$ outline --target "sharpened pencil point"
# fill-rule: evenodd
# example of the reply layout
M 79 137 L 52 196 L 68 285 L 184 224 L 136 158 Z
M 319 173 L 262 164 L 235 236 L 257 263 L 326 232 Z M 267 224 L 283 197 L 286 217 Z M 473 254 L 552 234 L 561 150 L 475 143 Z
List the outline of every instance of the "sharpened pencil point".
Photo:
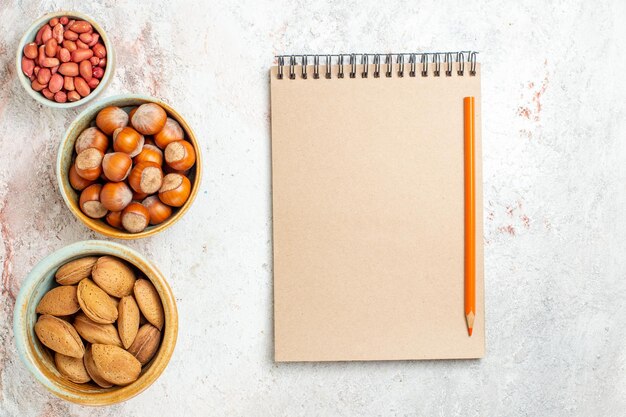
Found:
M 475 317 L 475 315 L 473 311 L 470 311 L 469 314 L 466 314 L 466 319 L 468 331 L 468 333 L 470 337 L 472 336 L 473 328 Z

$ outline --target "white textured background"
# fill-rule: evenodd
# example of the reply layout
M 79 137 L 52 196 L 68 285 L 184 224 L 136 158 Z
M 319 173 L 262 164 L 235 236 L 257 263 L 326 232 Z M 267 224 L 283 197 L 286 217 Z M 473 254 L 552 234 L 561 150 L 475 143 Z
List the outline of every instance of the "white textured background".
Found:
M 626 416 L 626 8 L 622 1 L 497 2 L 381 1 L 172 1 L 156 6 L 143 1 L 0 1 L 0 208 L 2 277 L 0 301 L 0 416 L 264 416 L 333 415 L 516 416 Z M 487 357 L 479 361 L 454 361 L 275 365 L 272 360 L 272 310 L 269 101 L 267 72 L 275 53 L 371 52 L 449 50 L 478 49 L 483 67 L 483 100 Z M 17 43 L 30 23 L 45 12 L 65 8 L 87 13 L 103 24 L 115 45 L 119 67 L 105 95 L 128 92 L 151 94 L 165 99 L 186 116 L 202 142 L 206 169 L 202 190 L 189 214 L 165 234 L 129 244 L 154 260 L 170 280 L 178 302 L 181 324 L 176 352 L 164 375 L 146 392 L 122 405 L 100 409 L 82 408 L 52 397 L 29 375 L 16 356 L 11 327 L 14 300 L 25 274 L 45 255 L 73 241 L 98 238 L 70 215 L 57 192 L 54 171 L 57 145 L 66 127 L 80 110 L 56 111 L 36 105 L 20 88 L 13 63 Z

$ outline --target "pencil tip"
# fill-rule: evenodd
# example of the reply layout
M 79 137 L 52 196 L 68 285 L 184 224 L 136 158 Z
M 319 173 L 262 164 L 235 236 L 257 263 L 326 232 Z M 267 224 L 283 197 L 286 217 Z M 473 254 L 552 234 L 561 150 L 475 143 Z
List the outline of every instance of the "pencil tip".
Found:
M 467 323 L 468 333 L 470 337 L 472 336 L 473 328 L 473 327 L 475 316 L 473 311 L 470 311 L 469 314 L 466 314 L 466 319 Z

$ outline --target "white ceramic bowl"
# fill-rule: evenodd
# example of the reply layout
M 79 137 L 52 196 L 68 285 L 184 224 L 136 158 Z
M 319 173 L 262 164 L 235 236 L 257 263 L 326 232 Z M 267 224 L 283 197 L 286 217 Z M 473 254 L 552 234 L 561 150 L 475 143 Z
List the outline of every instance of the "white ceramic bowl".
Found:
M 39 103 L 49 107 L 66 109 L 80 106 L 86 104 L 92 100 L 106 88 L 112 79 L 115 68 L 115 56 L 112 44 L 102 27 L 90 17 L 80 13 L 72 11 L 60 11 L 49 13 L 41 17 L 30 26 L 22 38 L 18 46 L 16 54 L 16 67 L 19 80 L 27 93 Z M 105 46 L 107 53 L 106 57 L 107 63 L 104 74 L 98 86 L 87 96 L 75 102 L 58 103 L 48 99 L 39 92 L 32 89 L 30 79 L 26 77 L 22 71 L 21 64 L 24 46 L 30 42 L 34 42 L 36 35 L 40 28 L 52 18 L 66 16 L 87 21 L 92 25 L 94 29 L 100 36 Z
M 47 256 L 36 265 L 22 283 L 14 308 L 14 335 L 19 357 L 36 379 L 55 395 L 66 400 L 85 405 L 112 405 L 129 399 L 146 389 L 159 377 L 166 367 L 173 353 L 177 338 L 178 328 L 178 317 L 175 298 L 164 277 L 154 264 L 137 252 L 126 246 L 114 242 L 91 240 L 71 244 Z M 47 291 L 56 286 L 55 275 L 58 268 L 68 262 L 81 257 L 100 255 L 110 255 L 124 260 L 135 266 L 152 282 L 162 301 L 165 319 L 161 344 L 156 354 L 148 364 L 143 367 L 140 377 L 134 382 L 126 386 L 103 389 L 91 383 L 77 384 L 69 381 L 59 373 L 49 352 L 39 341 L 34 331 L 34 326 L 37 320 L 36 306 Z

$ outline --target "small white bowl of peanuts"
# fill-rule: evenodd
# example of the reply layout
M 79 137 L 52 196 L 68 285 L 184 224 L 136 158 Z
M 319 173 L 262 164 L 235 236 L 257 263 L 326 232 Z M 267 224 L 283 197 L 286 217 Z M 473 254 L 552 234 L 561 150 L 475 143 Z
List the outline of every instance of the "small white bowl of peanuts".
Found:
M 28 94 L 41 104 L 56 108 L 70 108 L 86 104 L 104 90 L 111 81 L 115 65 L 114 53 L 111 43 L 101 26 L 90 17 L 74 11 L 59 11 L 46 14 L 33 23 L 26 32 L 19 44 L 16 55 L 16 65 L 19 80 Z

